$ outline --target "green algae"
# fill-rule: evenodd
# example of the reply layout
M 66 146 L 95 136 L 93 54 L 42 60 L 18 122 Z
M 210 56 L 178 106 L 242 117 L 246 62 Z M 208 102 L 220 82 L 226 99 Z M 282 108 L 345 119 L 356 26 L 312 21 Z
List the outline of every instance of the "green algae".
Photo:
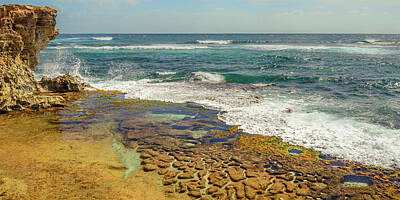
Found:
M 122 146 L 124 145 L 119 144 L 115 138 L 113 138 L 113 141 L 112 146 L 115 152 L 116 152 L 122 156 L 121 161 L 125 166 L 127 169 L 124 173 L 124 174 L 123 178 L 126 179 L 128 178 L 130 174 L 140 169 L 140 153 L 137 153 L 136 150 L 127 150 Z

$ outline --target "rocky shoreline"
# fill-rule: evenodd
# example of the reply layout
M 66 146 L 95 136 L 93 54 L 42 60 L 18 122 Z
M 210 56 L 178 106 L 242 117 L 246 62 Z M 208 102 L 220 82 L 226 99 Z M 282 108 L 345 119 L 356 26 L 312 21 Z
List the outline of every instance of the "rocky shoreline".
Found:
M 166 197 L 181 195 L 194 199 L 400 199 L 400 184 L 397 170 L 387 170 L 336 159 L 304 147 L 291 145 L 282 141 L 279 137 L 271 137 L 249 134 L 242 131 L 239 126 L 230 126 L 218 120 L 217 115 L 218 111 L 206 109 L 200 105 L 192 104 L 176 104 L 157 101 L 135 100 L 125 100 L 122 94 L 118 94 L 111 92 L 93 92 L 75 104 L 67 107 L 63 114 L 63 134 L 76 140 L 86 140 L 85 132 L 90 132 L 90 126 L 94 123 L 104 123 L 104 120 L 111 120 L 117 124 L 111 130 L 116 141 L 121 144 L 121 161 L 126 166 L 124 178 L 129 179 L 130 173 L 135 172 L 153 177 L 158 177 L 165 193 Z

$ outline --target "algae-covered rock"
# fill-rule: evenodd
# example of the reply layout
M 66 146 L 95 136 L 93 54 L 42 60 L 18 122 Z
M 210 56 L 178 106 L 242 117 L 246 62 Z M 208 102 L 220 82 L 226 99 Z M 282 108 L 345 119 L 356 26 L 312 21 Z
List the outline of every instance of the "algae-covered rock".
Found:
M 2 177 L 4 178 L 0 178 L 0 199 L 23 199 L 27 194 L 28 188 L 26 184 L 23 181 L 7 177 Z

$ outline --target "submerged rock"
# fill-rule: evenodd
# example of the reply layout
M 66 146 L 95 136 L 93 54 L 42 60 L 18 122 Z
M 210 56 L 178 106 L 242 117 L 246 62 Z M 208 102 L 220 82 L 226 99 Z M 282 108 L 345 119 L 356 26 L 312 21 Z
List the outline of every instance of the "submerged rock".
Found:
M 367 187 L 372 185 L 373 183 L 373 182 L 370 177 L 364 176 L 351 175 L 347 175 L 345 176 L 344 177 L 342 183 L 345 187 Z

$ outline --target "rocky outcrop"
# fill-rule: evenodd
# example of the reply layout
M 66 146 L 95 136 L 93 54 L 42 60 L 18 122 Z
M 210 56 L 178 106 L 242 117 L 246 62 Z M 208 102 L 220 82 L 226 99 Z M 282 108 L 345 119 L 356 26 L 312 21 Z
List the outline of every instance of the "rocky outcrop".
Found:
M 54 39 L 58 34 L 58 29 L 55 28 L 57 12 L 56 10 L 46 7 L 45 7 L 14 5 L 7 5 L 3 6 L 0 6 L 0 22 L 1 56 L 7 55 L 16 58 L 18 57 L 33 71 L 39 61 L 40 55 L 40 50 L 45 49 L 49 41 Z
M 45 89 L 49 91 L 58 92 L 78 92 L 83 90 L 87 87 L 89 87 L 89 85 L 85 83 L 82 79 L 76 76 L 73 76 L 69 74 L 65 74 L 67 75 L 59 76 L 57 77 L 52 79 L 47 77 L 43 77 L 40 82 L 40 85 Z
M 54 39 L 58 34 L 58 29 L 55 28 L 57 12 L 56 10 L 46 7 L 14 5 L 5 5 L 0 7 L 0 111 L 5 111 L 28 108 L 32 107 L 35 108 L 47 107 L 62 104 L 64 99 L 60 96 L 43 96 L 38 93 L 43 90 L 34 78 L 34 70 L 39 61 L 40 55 L 40 50 L 45 49 L 49 41 Z

